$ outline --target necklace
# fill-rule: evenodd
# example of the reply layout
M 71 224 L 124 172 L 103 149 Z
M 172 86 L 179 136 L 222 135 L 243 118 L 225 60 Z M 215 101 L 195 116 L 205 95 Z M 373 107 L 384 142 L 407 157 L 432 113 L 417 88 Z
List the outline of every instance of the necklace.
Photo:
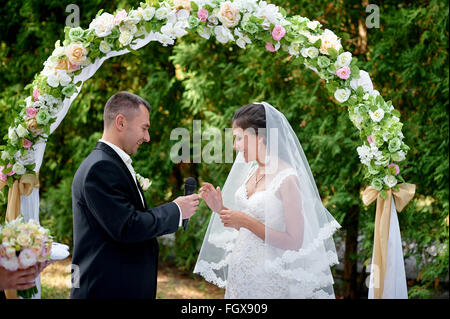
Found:
M 258 180 L 257 175 L 257 171 L 255 174 L 255 189 L 256 187 L 258 182 L 262 180 L 263 179 L 265 175 L 263 173 L 262 175 Z

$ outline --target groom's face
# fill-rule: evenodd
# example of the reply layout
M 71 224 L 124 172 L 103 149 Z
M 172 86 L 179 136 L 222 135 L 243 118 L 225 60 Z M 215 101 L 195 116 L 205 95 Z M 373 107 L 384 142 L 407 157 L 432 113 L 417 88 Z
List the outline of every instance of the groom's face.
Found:
M 142 143 L 150 141 L 149 129 L 150 125 L 149 118 L 149 111 L 144 105 L 140 104 L 139 109 L 133 117 L 127 119 L 127 126 L 125 131 L 124 129 L 124 151 L 128 154 L 135 154 Z

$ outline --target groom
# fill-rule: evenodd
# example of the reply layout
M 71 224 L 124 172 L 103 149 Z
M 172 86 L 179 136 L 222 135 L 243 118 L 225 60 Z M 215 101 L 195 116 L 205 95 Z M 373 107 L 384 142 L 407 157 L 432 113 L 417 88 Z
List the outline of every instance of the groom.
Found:
M 158 245 L 156 237 L 175 232 L 181 224 L 183 219 L 188 219 L 194 214 L 198 206 L 198 194 L 178 197 L 172 202 L 151 208 L 147 207 L 142 189 L 137 181 L 129 154 L 135 154 L 142 143 L 150 141 L 149 130 L 149 117 L 150 105 L 143 99 L 129 92 L 119 92 L 111 97 L 106 103 L 104 111 L 104 128 L 103 135 L 92 152 L 82 163 L 75 174 L 72 186 L 73 223 L 74 245 L 72 263 L 79 267 L 79 285 L 74 285 L 71 291 L 71 298 L 155 298 L 156 294 L 158 253 Z

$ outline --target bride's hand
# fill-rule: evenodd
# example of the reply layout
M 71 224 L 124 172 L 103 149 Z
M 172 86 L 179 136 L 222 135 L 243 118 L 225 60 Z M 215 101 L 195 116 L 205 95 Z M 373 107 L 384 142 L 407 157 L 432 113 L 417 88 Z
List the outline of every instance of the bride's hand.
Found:
M 221 220 L 225 227 L 230 227 L 234 228 L 238 230 L 245 225 L 247 220 L 247 215 L 244 213 L 240 211 L 236 210 L 221 210 L 219 213 Z
M 201 198 L 205 201 L 209 208 L 215 212 L 219 212 L 223 207 L 222 195 L 221 193 L 220 186 L 215 189 L 213 185 L 209 183 L 205 182 L 204 181 L 201 188 L 199 189 Z

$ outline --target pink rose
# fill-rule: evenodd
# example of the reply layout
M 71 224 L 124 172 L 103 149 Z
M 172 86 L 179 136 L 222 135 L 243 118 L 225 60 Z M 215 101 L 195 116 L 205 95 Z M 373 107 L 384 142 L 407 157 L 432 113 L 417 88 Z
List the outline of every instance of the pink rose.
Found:
M 374 142 L 374 141 L 372 137 L 373 136 L 368 136 L 367 139 L 369 143 L 369 144 L 373 144 Z
M 32 142 L 29 140 L 25 138 L 24 139 L 23 147 L 27 149 L 30 149 L 32 145 Z
M 34 89 L 33 92 L 33 97 L 34 101 L 37 101 L 39 98 L 40 94 L 40 90 L 38 89 Z
M 15 174 L 15 173 L 12 169 L 11 172 L 7 174 L 7 176 L 11 176 Z M 12 165 L 10 162 L 7 166 L 7 168 L 13 167 L 12 166 Z
M 274 45 L 273 47 L 272 43 L 268 42 L 267 41 L 265 47 L 267 51 L 274 52 L 276 51 Z
M 0 166 L 0 180 L 4 182 L 8 181 L 7 180 L 7 176 L 11 176 L 15 174 L 14 171 L 9 172 L 11 173 L 5 174 L 3 173 L 4 167 L 5 166 Z M 8 163 L 7 168 L 9 168 L 13 165 L 9 164 Z
M 396 164 L 392 163 L 388 165 L 388 168 L 390 168 L 394 167 L 395 169 L 395 175 L 398 175 L 400 172 L 399 166 Z
M 3 173 L 4 166 L 0 166 L 0 181 L 6 182 L 7 180 L 7 175 Z
M 122 10 L 116 13 L 115 18 L 114 16 L 114 21 L 115 25 L 119 25 L 127 16 L 127 13 L 125 9 Z
M 29 118 L 34 118 L 38 112 L 38 109 L 34 108 L 35 107 L 31 107 L 26 109 L 26 113 Z
M 285 36 L 286 32 L 285 28 L 283 27 L 284 26 L 279 25 L 275 26 L 272 32 L 272 36 L 275 41 L 279 41 L 280 40 Z
M 71 71 L 78 70 L 82 67 L 79 65 L 73 64 L 69 62 L 69 67 Z
M 197 13 L 197 17 L 203 22 L 205 22 L 207 19 L 209 15 L 208 10 L 207 10 L 203 8 L 202 8 L 200 9 L 199 9 Z
M 349 67 L 348 66 L 344 66 L 344 67 L 336 71 L 336 75 L 340 78 L 345 80 L 349 78 L 351 72 Z

